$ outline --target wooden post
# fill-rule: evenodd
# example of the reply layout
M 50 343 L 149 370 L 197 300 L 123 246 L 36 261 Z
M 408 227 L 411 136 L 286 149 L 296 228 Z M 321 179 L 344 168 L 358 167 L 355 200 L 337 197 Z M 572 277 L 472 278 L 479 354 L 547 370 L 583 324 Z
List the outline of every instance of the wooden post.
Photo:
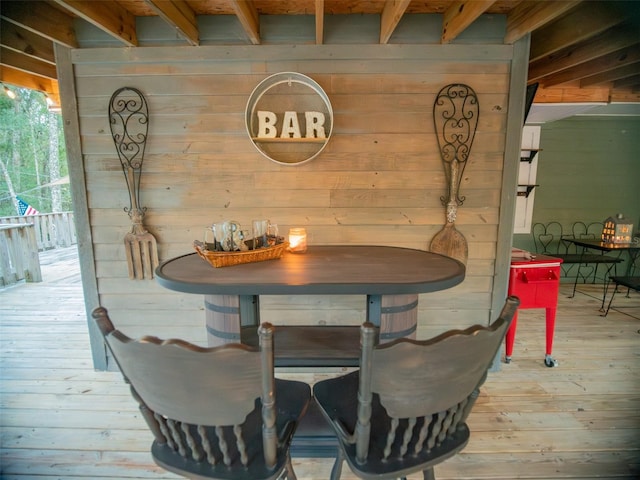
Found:
M 0 286 L 4 286 L 12 284 L 16 282 L 17 278 L 15 274 L 12 270 L 9 252 L 9 244 L 8 229 L 2 228 L 0 230 Z
M 23 279 L 28 282 L 42 282 L 42 277 L 38 252 L 38 246 L 35 233 L 35 228 L 33 224 L 8 224 L 4 225 L 0 225 L 0 285 L 7 285 L 12 284 Z
M 42 276 L 35 230 L 31 224 L 27 224 L 21 230 L 23 247 L 22 252 L 25 267 L 24 272 L 24 277 L 27 282 L 42 282 Z

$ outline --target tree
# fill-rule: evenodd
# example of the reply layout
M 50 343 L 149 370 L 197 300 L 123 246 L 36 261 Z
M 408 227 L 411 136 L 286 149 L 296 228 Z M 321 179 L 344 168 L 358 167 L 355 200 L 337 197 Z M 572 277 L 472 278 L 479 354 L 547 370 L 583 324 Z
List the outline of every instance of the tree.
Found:
M 18 195 L 42 213 L 51 212 L 68 211 L 72 209 L 69 185 L 61 185 L 59 180 L 67 175 L 68 170 L 63 139 L 62 121 L 59 114 L 49 112 L 45 96 L 40 92 L 19 88 L 15 88 L 16 98 L 12 99 L 4 95 L 0 96 L 0 216 L 13 216 L 18 215 L 16 197 Z

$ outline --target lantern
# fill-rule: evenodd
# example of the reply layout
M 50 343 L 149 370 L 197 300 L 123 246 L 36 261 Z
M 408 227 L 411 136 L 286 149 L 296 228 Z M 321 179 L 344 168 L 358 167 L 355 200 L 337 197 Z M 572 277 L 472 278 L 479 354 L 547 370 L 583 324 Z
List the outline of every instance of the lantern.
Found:
M 633 224 L 620 213 L 615 217 L 610 217 L 605 220 L 602 235 L 602 242 L 612 244 L 622 244 L 631 243 L 632 240 Z

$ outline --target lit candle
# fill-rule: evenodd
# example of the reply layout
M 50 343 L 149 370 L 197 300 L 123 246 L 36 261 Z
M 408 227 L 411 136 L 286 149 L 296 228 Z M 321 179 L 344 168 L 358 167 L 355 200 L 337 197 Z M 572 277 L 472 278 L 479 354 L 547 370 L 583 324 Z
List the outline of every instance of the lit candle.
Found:
M 289 251 L 297 253 L 302 253 L 306 252 L 307 248 L 307 236 L 305 228 L 291 228 L 289 231 Z

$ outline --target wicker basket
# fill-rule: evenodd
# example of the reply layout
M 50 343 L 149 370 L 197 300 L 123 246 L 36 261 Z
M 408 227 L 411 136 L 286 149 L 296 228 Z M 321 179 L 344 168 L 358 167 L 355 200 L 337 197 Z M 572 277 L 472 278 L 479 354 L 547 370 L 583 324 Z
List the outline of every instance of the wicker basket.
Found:
M 203 242 L 198 241 L 194 241 L 193 246 L 199 256 L 216 268 L 276 259 L 280 258 L 283 253 L 290 243 L 284 242 L 273 246 L 256 250 L 226 252 L 214 251 L 208 250 Z

